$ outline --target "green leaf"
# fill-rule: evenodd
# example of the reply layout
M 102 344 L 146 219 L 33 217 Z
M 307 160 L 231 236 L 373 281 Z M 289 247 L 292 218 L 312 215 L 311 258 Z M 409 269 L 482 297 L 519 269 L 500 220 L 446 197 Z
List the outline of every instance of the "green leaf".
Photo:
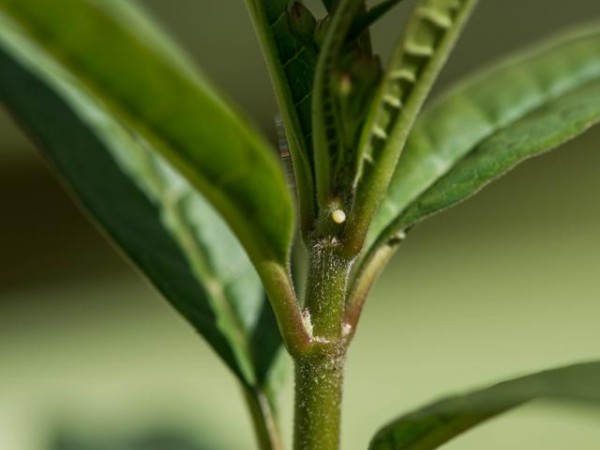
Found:
M 311 112 L 310 108 L 313 78 L 317 59 L 316 49 L 300 41 L 294 34 L 290 25 L 290 19 L 288 15 L 289 0 L 275 0 L 273 1 L 264 1 L 264 11 L 271 35 L 270 37 L 276 46 L 277 58 L 282 70 L 296 115 L 299 122 L 303 144 L 306 148 L 310 148 L 311 122 Z
M 245 0 L 254 23 L 274 86 L 279 108 L 286 131 L 286 135 L 293 163 L 298 192 L 303 229 L 309 227 L 315 213 L 313 177 L 313 166 L 311 110 L 311 103 L 314 74 L 317 62 L 317 51 L 312 42 L 307 43 L 294 34 L 291 26 L 289 9 L 292 2 L 288 0 Z M 303 9 L 303 13 L 308 14 L 307 10 Z
M 596 26 L 565 38 L 495 67 L 458 86 L 420 118 L 412 133 L 389 189 L 386 200 L 379 211 L 370 233 L 370 241 L 377 239 L 382 245 L 395 233 L 414 224 L 428 215 L 448 207 L 472 195 L 488 183 L 527 158 L 543 153 L 580 134 L 600 119 L 600 27 Z
M 156 152 L 152 144 L 134 131 L 134 124 L 113 116 L 102 100 L 24 33 L 22 29 L 0 12 L 0 99 L 39 145 L 52 167 L 56 169 L 96 222 L 124 251 L 166 298 L 210 344 L 244 385 L 246 391 L 255 396 L 264 416 L 269 420 L 273 413 L 264 409 L 272 407 L 276 388 L 271 384 L 273 368 L 281 348 L 281 339 L 271 307 L 266 300 L 257 274 L 237 239 L 218 213 L 170 163 Z M 260 399 L 270 395 L 271 405 Z
M 287 262 L 293 229 L 293 208 L 282 170 L 270 146 L 246 125 L 179 53 L 174 52 L 151 25 L 140 26 L 139 20 L 132 22 L 132 4 L 118 0 L 58 0 L 50 2 L 24 2 L 20 0 L 0 0 L 0 12 L 22 27 L 23 32 L 55 58 L 81 82 L 103 100 L 108 108 L 142 136 L 191 182 L 214 205 L 238 237 L 256 265 L 273 261 L 283 267 Z
M 414 202 L 409 207 L 402 215 L 398 223 L 400 228 L 409 227 L 430 215 L 450 207 L 475 194 L 486 185 L 509 171 L 524 160 L 544 153 L 557 147 L 587 130 L 591 126 L 600 122 L 600 79 L 556 100 L 550 102 L 509 127 L 501 130 L 485 140 L 453 167 L 451 171 L 440 179 Z
M 241 375 L 250 369 L 248 356 L 240 353 L 238 362 L 233 354 L 247 346 L 254 335 L 264 335 L 265 329 L 254 331 L 266 306 L 259 279 L 242 249 L 221 218 L 175 169 L 153 151 L 144 140 L 120 124 L 103 108 L 98 100 L 34 44 L 26 40 L 0 16 L 0 94 L 3 101 L 40 146 L 44 153 L 105 231 L 110 234 L 165 295 L 200 332 L 205 335 L 234 371 Z M 254 376 L 247 374 L 242 377 L 251 382 Z
M 373 102 L 362 134 L 354 183 L 357 188 L 357 197 L 353 208 L 358 213 L 352 214 L 348 229 L 351 234 L 348 239 L 356 251 L 362 248 L 369 228 L 391 181 L 397 164 L 415 120 L 436 79 L 477 3 L 477 0 L 419 0 L 403 37 L 395 49 L 383 82 Z
M 430 450 L 438 448 L 453 438 L 485 421 L 535 399 L 544 398 L 564 401 L 591 402 L 596 406 L 600 406 L 600 362 L 590 362 L 547 371 L 501 383 L 492 387 L 466 394 L 448 398 L 437 402 L 399 418 L 378 432 L 370 445 L 369 450 Z
M 347 185 L 342 178 L 347 178 L 346 159 L 353 153 L 352 142 L 345 138 L 344 128 L 347 123 L 343 118 L 342 102 L 352 91 L 352 81 L 344 71 L 340 71 L 343 57 L 348 55 L 347 39 L 352 25 L 364 6 L 363 0 L 341 0 L 335 8 L 335 12 L 328 27 L 325 39 L 320 50 L 315 76 L 313 98 L 313 144 L 315 155 L 315 172 L 318 202 L 320 207 L 326 211 L 338 209 L 340 202 L 344 203 L 351 199 L 344 198 L 347 194 Z

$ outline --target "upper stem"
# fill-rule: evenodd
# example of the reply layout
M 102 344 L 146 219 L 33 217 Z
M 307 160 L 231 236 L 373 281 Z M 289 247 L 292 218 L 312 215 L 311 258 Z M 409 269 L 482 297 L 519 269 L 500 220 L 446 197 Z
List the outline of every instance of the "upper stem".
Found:
M 314 243 L 309 256 L 309 270 L 305 298 L 305 310 L 309 313 L 313 329 L 312 335 L 318 340 L 334 341 L 341 339 L 343 332 L 343 321 L 348 280 L 352 261 L 345 256 L 339 243 L 334 239 L 321 239 Z

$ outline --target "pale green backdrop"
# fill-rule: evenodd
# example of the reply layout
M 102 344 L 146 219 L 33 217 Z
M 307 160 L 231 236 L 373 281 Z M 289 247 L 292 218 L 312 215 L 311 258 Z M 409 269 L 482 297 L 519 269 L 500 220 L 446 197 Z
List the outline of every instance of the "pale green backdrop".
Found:
M 344 418 L 344 450 L 362 450 L 377 426 L 398 413 L 443 394 L 555 365 L 600 357 L 600 129 L 596 129 L 549 157 L 525 165 L 466 204 L 426 223 L 414 232 L 376 288 L 349 359 Z M 115 442 L 133 435 L 172 433 L 202 444 L 157 450 L 250 449 L 255 443 L 233 379 L 208 348 L 85 221 L 33 153 L 25 139 L 2 114 L 0 124 L 0 450 L 76 450 L 48 444 L 58 429 L 74 440 Z M 147 0 L 147 4 L 214 79 L 253 121 L 272 136 L 275 108 L 265 71 L 241 0 Z M 443 76 L 442 84 L 511 50 L 568 26 L 600 16 L 599 0 L 484 0 Z M 600 449 L 600 413 L 538 403 L 493 422 L 446 447 L 451 450 L 499 449 L 592 450 Z M 399 33 L 405 8 L 384 22 L 375 39 L 385 49 Z M 290 419 L 290 380 L 283 407 L 287 430 Z M 117 444 L 92 450 L 119 450 Z

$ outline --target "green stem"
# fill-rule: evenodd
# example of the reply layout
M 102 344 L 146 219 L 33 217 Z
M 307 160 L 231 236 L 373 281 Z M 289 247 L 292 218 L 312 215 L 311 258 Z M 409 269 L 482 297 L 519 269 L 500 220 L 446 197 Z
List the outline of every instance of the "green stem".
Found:
M 341 339 L 343 332 L 343 320 L 348 279 L 352 261 L 344 255 L 342 246 L 334 239 L 322 239 L 313 244 L 309 257 L 309 268 L 304 305 L 309 314 L 313 328 L 312 332 L 313 336 L 329 341 L 335 341 Z
M 338 450 L 340 442 L 340 432 L 343 374 L 345 358 L 345 352 L 340 349 L 339 353 L 332 352 L 296 361 L 296 387 L 295 392 L 296 398 L 295 415 L 294 450 Z
M 346 341 L 343 327 L 344 311 L 348 277 L 352 261 L 343 255 L 340 245 L 333 240 L 316 242 L 311 252 L 305 304 L 307 315 L 312 324 L 315 346 L 312 352 L 296 358 L 295 363 L 296 387 L 294 450 L 339 450 L 343 377 L 346 349 Z
M 288 273 L 287 269 L 276 263 L 270 262 L 267 262 L 257 265 L 257 270 L 262 280 L 286 348 L 292 357 L 299 355 L 308 353 L 312 345 L 312 339 L 304 324 L 300 308 L 297 301 L 290 274 Z
M 283 444 L 281 438 L 280 432 L 272 406 L 265 392 L 261 390 L 254 390 L 245 386 L 243 390 L 247 405 L 251 415 L 258 444 L 259 450 L 283 450 Z
M 358 262 L 352 277 L 354 282 L 350 289 L 346 306 L 345 317 L 345 322 L 348 327 L 349 332 L 348 339 L 352 339 L 357 328 L 364 304 L 375 282 L 392 257 L 395 253 L 399 245 L 404 238 L 404 233 L 399 234 L 388 240 L 386 244 L 377 247 L 373 246 L 362 261 Z

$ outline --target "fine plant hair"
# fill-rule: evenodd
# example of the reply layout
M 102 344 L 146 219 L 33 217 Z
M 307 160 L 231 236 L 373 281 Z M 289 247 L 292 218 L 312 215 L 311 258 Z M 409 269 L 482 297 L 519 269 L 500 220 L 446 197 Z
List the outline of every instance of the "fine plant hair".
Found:
M 0 98 L 91 218 L 207 342 L 237 378 L 254 425 L 258 449 L 281 450 L 288 447 L 279 430 L 279 383 L 287 358 L 293 362 L 295 382 L 294 450 L 336 450 L 340 448 L 344 372 L 348 351 L 373 284 L 414 227 L 427 218 L 465 200 L 525 160 L 561 146 L 600 122 L 600 24 L 593 23 L 565 32 L 462 81 L 422 110 L 439 74 L 477 6 L 478 0 L 417 0 L 388 59 L 381 58 L 373 44 L 370 31 L 403 0 L 322 0 L 322 17 L 298 0 L 244 0 L 269 72 L 278 106 L 279 153 L 262 133 L 249 124 L 137 3 L 123 0 L 0 0 Z M 372 450 L 426 450 L 436 448 L 483 422 L 539 397 L 600 403 L 600 360 L 541 372 L 435 402 L 397 417 L 378 431 L 368 447 Z

